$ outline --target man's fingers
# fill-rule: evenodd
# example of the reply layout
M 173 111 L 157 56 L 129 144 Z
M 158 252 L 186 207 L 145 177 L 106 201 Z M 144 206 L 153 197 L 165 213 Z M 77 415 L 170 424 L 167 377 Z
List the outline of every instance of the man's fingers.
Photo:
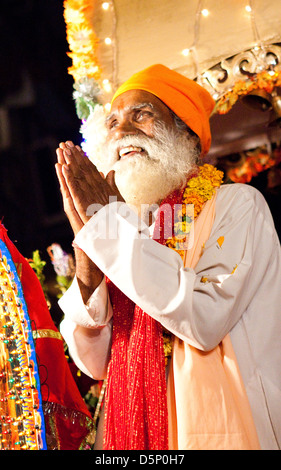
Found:
M 75 235 L 77 234 L 84 224 L 76 209 L 71 195 L 66 181 L 63 172 L 63 166 L 59 164 L 56 164 L 55 167 L 59 181 L 62 195 L 63 199 L 63 204 L 64 210 L 68 218 Z
M 86 155 L 82 149 L 79 145 L 75 145 L 75 147 L 83 156 L 87 156 Z
M 89 159 L 78 145 L 75 146 L 71 141 L 67 141 L 63 149 L 65 161 L 67 164 L 71 166 L 71 169 L 75 177 L 81 178 L 84 177 L 90 185 L 92 180 L 99 182 L 102 178 L 99 172 L 93 163 Z
M 74 167 L 79 167 L 83 163 L 86 158 L 85 154 L 79 146 L 75 146 L 72 141 L 67 141 L 65 144 L 64 152 L 67 164 L 68 163 L 72 163 Z
M 62 167 L 64 166 L 59 163 L 58 162 L 55 166 L 56 171 L 60 186 L 61 192 L 62 192 L 62 196 L 69 197 L 70 195 L 68 187 L 66 183 L 65 178 L 62 172 Z
M 62 165 L 66 163 L 65 160 L 64 156 L 64 152 L 62 148 L 61 149 L 60 147 L 56 149 L 57 159 L 58 159 L 58 163 Z
M 75 209 L 84 223 L 88 222 L 88 217 L 86 216 L 86 212 L 89 205 L 88 196 L 89 192 L 89 188 L 85 179 L 78 179 L 73 172 L 69 165 L 62 165 L 62 173 L 64 177 Z

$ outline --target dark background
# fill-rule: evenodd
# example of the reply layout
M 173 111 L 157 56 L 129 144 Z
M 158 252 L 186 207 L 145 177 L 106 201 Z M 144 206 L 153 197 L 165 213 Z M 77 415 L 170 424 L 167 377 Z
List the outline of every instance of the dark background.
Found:
M 66 70 L 72 63 L 67 55 L 68 47 L 63 12 L 63 2 L 58 0 L 0 0 L 0 62 L 1 66 L 0 79 L 0 125 L 2 129 L 0 144 L 0 168 L 1 174 L 0 197 L 0 215 L 10 237 L 24 256 L 30 257 L 35 249 L 44 250 L 53 242 L 61 243 L 67 250 L 72 239 L 72 234 L 63 212 L 60 193 L 54 166 L 56 162 L 56 149 L 60 141 L 71 139 L 77 143 L 81 143 L 80 122 L 76 116 L 74 101 L 72 97 L 73 80 Z
M 77 143 L 81 143 L 80 121 L 77 117 L 72 96 L 73 88 L 73 78 L 67 73 L 67 68 L 71 66 L 71 61 L 67 54 L 68 48 L 63 12 L 63 1 L 55 0 L 0 0 L 0 163 L 0 219 L 8 231 L 8 235 L 22 254 L 27 258 L 31 258 L 33 251 L 39 250 L 42 259 L 46 261 L 45 274 L 52 291 L 52 287 L 55 283 L 55 274 L 46 249 L 53 242 L 59 243 L 65 251 L 72 252 L 72 232 L 62 208 L 62 203 L 54 165 L 56 161 L 56 149 L 61 141 L 71 139 Z M 61 312 L 56 303 L 56 298 L 51 299 L 52 306 L 51 313 L 56 323 L 60 321 Z

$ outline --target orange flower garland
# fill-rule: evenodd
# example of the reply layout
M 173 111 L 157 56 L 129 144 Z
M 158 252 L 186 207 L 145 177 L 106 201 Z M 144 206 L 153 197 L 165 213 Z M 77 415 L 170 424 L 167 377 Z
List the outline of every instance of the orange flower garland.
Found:
M 224 114 L 228 113 L 229 111 L 237 101 L 240 96 L 246 95 L 252 91 L 258 89 L 262 89 L 269 93 L 272 93 L 273 88 L 281 86 L 281 71 L 265 71 L 255 74 L 254 76 L 244 81 L 238 81 L 233 87 L 230 91 L 225 94 L 218 100 L 214 109 L 213 113 Z
M 199 168 L 199 171 L 197 176 L 191 178 L 188 182 L 183 194 L 182 205 L 182 209 L 175 215 L 175 219 L 180 221 L 174 223 L 175 235 L 166 241 L 166 246 L 178 252 L 183 260 L 185 250 L 180 249 L 185 242 L 187 241 L 192 225 L 202 210 L 205 203 L 210 199 L 211 199 L 217 188 L 222 184 L 223 176 L 223 172 L 218 170 L 213 166 L 209 164 L 205 164 Z M 166 366 L 169 357 L 171 356 L 172 350 L 172 334 L 163 327 L 163 344 Z
M 68 73 L 73 76 L 74 80 L 78 81 L 86 77 L 98 80 L 100 77 L 100 68 L 97 57 L 97 53 L 98 39 L 95 35 L 91 21 L 94 8 L 93 1 L 89 0 L 64 0 L 64 16 L 66 27 L 67 40 L 69 44 L 70 52 L 68 54 L 74 64 L 68 69 Z
M 170 237 L 167 241 L 165 245 L 177 251 L 183 259 L 185 250 L 181 250 L 182 246 L 186 241 L 191 230 L 192 225 L 194 221 L 198 216 L 207 200 L 211 199 L 216 189 L 222 184 L 223 176 L 223 172 L 218 170 L 213 166 L 209 164 L 205 164 L 199 168 L 198 175 L 189 180 L 183 194 L 182 206 L 182 210 L 180 210 L 176 216 L 176 221 L 174 225 L 175 232 L 173 237 Z M 192 211 L 190 205 L 193 205 Z
M 248 183 L 261 172 L 278 165 L 281 161 L 281 147 L 277 147 L 270 155 L 265 148 L 258 148 L 252 152 L 246 152 L 242 164 L 236 167 L 230 168 L 227 172 L 227 177 L 232 181 L 236 183 Z
M 70 51 L 68 55 L 72 60 L 72 66 L 68 68 L 68 73 L 74 77 L 74 91 L 73 96 L 75 100 L 76 110 L 78 117 L 83 120 L 87 119 L 99 101 L 101 90 L 99 82 L 101 76 L 101 72 L 99 62 L 97 58 L 98 39 L 94 32 L 92 22 L 94 7 L 94 2 L 90 0 L 64 0 L 64 17 L 66 25 L 66 33 Z

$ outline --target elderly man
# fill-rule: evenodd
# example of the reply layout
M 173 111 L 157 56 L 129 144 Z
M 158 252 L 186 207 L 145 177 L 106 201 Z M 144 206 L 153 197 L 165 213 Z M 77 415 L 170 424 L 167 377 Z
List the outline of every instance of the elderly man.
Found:
M 65 314 L 62 331 L 76 364 L 87 374 L 97 379 L 107 378 L 103 432 L 103 449 L 278 449 L 281 443 L 280 304 L 281 263 L 279 242 L 269 210 L 260 193 L 247 185 L 221 185 L 221 174 L 213 166 L 198 164 L 210 147 L 209 117 L 214 104 L 209 94 L 196 83 L 161 65 L 156 65 L 136 74 L 121 86 L 113 98 L 110 114 L 106 117 L 107 139 L 102 149 L 105 161 L 111 163 L 105 178 L 73 142 L 62 143 L 57 151 L 58 157 L 57 172 L 61 187 L 65 210 L 75 234 L 76 276 L 72 285 L 59 303 Z M 181 231 L 177 232 L 179 209 L 181 216 Z

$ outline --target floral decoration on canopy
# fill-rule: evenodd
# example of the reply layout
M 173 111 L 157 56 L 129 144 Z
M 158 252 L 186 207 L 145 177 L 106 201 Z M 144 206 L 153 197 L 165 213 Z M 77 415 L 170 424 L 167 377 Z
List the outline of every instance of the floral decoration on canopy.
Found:
M 281 147 L 278 147 L 270 154 L 266 148 L 258 148 L 252 151 L 244 152 L 241 156 L 241 158 L 238 165 L 232 167 L 226 171 L 227 178 L 236 183 L 250 183 L 250 181 L 260 173 L 271 168 L 276 167 L 281 163 Z
M 222 96 L 216 103 L 213 113 L 224 114 L 228 113 L 230 110 L 241 96 L 244 96 L 255 90 L 263 90 L 270 94 L 275 87 L 281 87 L 281 71 L 264 71 L 253 76 L 249 77 L 244 81 L 240 80 L 234 85 L 232 89 Z
M 66 25 L 67 39 L 70 51 L 68 55 L 72 60 L 72 65 L 67 72 L 74 77 L 74 91 L 73 96 L 75 100 L 77 115 L 83 122 L 80 132 L 84 138 L 82 147 L 90 159 L 95 147 L 95 158 L 100 158 L 96 156 L 99 141 L 105 139 L 101 132 L 101 127 L 96 124 L 104 118 L 104 107 L 99 103 L 101 95 L 101 88 L 100 83 L 102 73 L 97 55 L 99 40 L 93 28 L 94 0 L 64 0 L 64 17 Z M 261 45 L 249 51 L 244 51 L 229 59 L 223 60 L 220 65 L 220 71 L 215 67 L 206 71 L 195 79 L 211 93 L 216 102 L 213 114 L 227 114 L 239 99 L 257 90 L 262 90 L 271 94 L 275 88 L 281 87 L 281 50 L 280 45 Z M 254 151 L 246 152 L 240 163 L 227 171 L 227 178 L 234 182 L 250 182 L 252 178 L 262 171 L 277 166 L 280 162 L 278 149 L 271 156 L 266 150 L 258 148 Z M 226 75 L 222 78 L 221 72 Z
M 70 51 L 68 55 L 72 60 L 72 66 L 68 68 L 68 73 L 73 76 L 74 82 L 74 92 L 73 96 L 75 100 L 77 114 L 80 119 L 87 119 L 91 112 L 98 102 L 100 91 L 100 87 L 98 81 L 101 76 L 101 71 L 97 55 L 97 50 L 99 41 L 93 29 L 91 20 L 93 16 L 94 2 L 90 0 L 64 0 L 64 17 L 66 25 L 66 33 Z

